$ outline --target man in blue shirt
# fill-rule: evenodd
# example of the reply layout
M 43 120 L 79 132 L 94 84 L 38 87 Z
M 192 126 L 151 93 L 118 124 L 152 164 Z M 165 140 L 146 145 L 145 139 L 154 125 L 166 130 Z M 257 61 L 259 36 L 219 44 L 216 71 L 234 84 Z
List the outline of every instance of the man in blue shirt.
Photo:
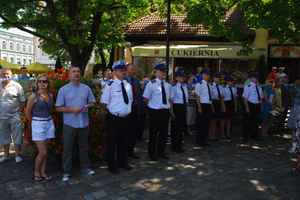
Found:
M 197 84 L 199 82 L 203 80 L 201 73 L 201 71 L 205 68 L 201 67 L 199 67 L 198 66 L 197 71 L 199 73 L 194 76 L 194 80 L 193 84 Z
M 63 173 L 63 181 L 68 181 L 71 174 L 72 168 L 72 152 L 74 140 L 78 133 L 79 155 L 81 167 L 81 171 L 91 175 L 96 173 L 90 169 L 90 161 L 88 155 L 88 140 L 89 126 L 88 108 L 93 107 L 95 102 L 96 102 L 93 94 L 91 90 L 87 85 L 80 83 L 80 71 L 79 67 L 72 66 L 69 70 L 70 83 L 62 87 L 59 91 L 56 102 L 55 106 L 57 111 L 63 113 L 63 140 L 64 148 L 62 164 L 64 172 Z

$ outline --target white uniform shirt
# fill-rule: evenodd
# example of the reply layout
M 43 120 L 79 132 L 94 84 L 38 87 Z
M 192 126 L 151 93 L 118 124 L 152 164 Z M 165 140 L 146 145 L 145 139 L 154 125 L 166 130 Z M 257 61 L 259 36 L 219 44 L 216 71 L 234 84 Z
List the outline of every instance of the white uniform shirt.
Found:
M 165 87 L 166 96 L 166 100 L 167 100 L 166 104 L 163 104 L 162 99 L 162 94 L 161 81 L 157 78 L 147 83 L 147 84 L 143 94 L 143 97 L 149 99 L 148 107 L 152 109 L 169 109 L 170 107 L 169 99 L 175 98 L 174 97 L 173 90 L 171 84 L 167 83 L 168 82 L 163 81 L 164 89 Z
M 211 89 L 212 99 L 217 100 L 222 100 L 220 99 L 222 95 L 222 92 L 223 88 L 219 83 L 218 86 L 220 93 L 220 97 L 219 99 L 218 94 L 217 86 L 215 82 L 214 81 L 211 85 Z
M 106 84 L 105 88 L 101 97 L 101 103 L 107 104 L 107 109 L 112 113 L 117 113 L 121 115 L 126 115 L 131 113 L 131 107 L 133 99 L 132 94 L 132 90 L 131 86 L 127 81 L 123 80 L 124 86 L 128 96 L 128 100 L 130 101 L 126 105 L 123 98 L 121 82 L 118 78 L 115 78 L 114 80 Z
M 211 87 L 209 83 L 204 80 L 200 81 L 196 86 L 196 96 L 197 94 L 200 98 L 200 103 L 211 104 L 212 102 L 212 97 L 210 102 L 209 98 L 209 94 L 208 88 L 209 87 L 211 92 Z M 208 85 L 208 87 L 206 86 Z
M 276 75 L 278 77 L 282 77 L 287 76 L 284 72 L 282 73 L 277 72 Z
M 256 89 L 256 84 L 255 84 L 252 82 L 250 83 L 244 87 L 244 91 L 242 97 L 248 99 L 246 100 L 254 104 L 258 104 L 261 103 L 258 99 L 258 95 Z M 262 99 L 264 98 L 263 94 L 262 89 L 259 85 L 258 88 L 258 89 L 260 96 L 261 100 Z
M 228 85 L 224 86 L 222 94 L 223 98 L 224 96 L 224 101 L 229 101 L 233 100 L 231 98 L 231 94 L 230 89 Z M 237 95 L 237 89 L 235 87 L 231 87 L 233 95 L 233 97 L 236 97 Z
M 184 104 L 183 94 L 181 89 L 181 85 L 182 84 L 178 83 L 174 86 L 173 85 L 173 89 L 174 97 L 172 98 L 173 102 L 173 103 L 178 104 Z M 183 86 L 183 88 L 186 98 L 186 103 L 188 103 L 188 91 L 186 86 Z

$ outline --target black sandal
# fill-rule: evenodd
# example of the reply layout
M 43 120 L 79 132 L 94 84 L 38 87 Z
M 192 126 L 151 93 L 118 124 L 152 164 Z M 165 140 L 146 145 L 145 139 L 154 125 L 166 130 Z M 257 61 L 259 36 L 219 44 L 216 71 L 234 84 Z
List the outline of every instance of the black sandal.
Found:
M 45 180 L 50 181 L 54 178 L 52 177 L 47 175 L 45 176 L 41 176 L 41 178 Z
M 44 179 L 40 176 L 37 176 L 33 174 L 33 179 L 35 182 L 39 182 L 43 180 Z M 38 178 L 38 180 L 35 179 Z

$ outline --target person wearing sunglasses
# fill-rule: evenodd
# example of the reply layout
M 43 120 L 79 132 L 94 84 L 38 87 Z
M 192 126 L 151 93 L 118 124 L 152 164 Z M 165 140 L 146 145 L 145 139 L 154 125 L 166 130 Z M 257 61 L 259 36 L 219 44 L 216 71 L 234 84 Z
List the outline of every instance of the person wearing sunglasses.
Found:
M 247 85 L 244 87 L 244 91 L 242 96 L 244 101 L 245 107 L 244 119 L 243 130 L 243 141 L 246 142 L 248 141 L 249 131 L 250 129 L 250 138 L 256 141 L 260 141 L 257 136 L 258 136 L 258 128 L 260 116 L 261 111 L 262 113 L 263 105 L 263 100 L 264 96 L 263 95 L 262 88 L 256 84 L 258 84 L 258 74 L 257 72 L 253 72 L 248 75 L 250 76 L 249 77 L 251 82 Z
M 35 143 L 37 147 L 39 152 L 36 158 L 35 163 L 35 170 L 33 176 L 33 180 L 37 182 L 44 180 L 42 179 L 49 181 L 53 178 L 45 173 L 47 159 L 48 149 L 51 139 L 54 138 L 55 133 L 55 129 L 53 121 L 51 116 L 53 104 L 53 98 L 51 94 L 46 91 L 50 88 L 50 78 L 45 74 L 40 74 L 36 80 L 35 87 L 38 91 L 30 95 L 27 104 L 26 113 L 25 113 L 31 127 L 32 135 L 32 139 Z
M 276 101 L 276 96 L 273 88 L 275 83 L 273 78 L 269 78 L 266 83 L 266 87 L 265 87 L 263 92 L 264 96 L 263 104 L 262 121 L 262 131 L 263 137 L 268 137 L 268 124 L 266 118 L 267 114 L 272 110 L 274 109 L 274 105 Z

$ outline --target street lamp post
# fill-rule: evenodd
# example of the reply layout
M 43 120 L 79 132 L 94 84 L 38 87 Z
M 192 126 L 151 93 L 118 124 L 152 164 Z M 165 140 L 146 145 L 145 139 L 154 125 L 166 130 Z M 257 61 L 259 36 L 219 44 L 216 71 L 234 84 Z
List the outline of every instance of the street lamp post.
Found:
M 169 81 L 169 51 L 170 35 L 170 6 L 171 2 L 170 1 L 172 0 L 168 0 L 167 5 L 167 27 L 166 42 L 166 67 L 167 69 L 166 80 Z

